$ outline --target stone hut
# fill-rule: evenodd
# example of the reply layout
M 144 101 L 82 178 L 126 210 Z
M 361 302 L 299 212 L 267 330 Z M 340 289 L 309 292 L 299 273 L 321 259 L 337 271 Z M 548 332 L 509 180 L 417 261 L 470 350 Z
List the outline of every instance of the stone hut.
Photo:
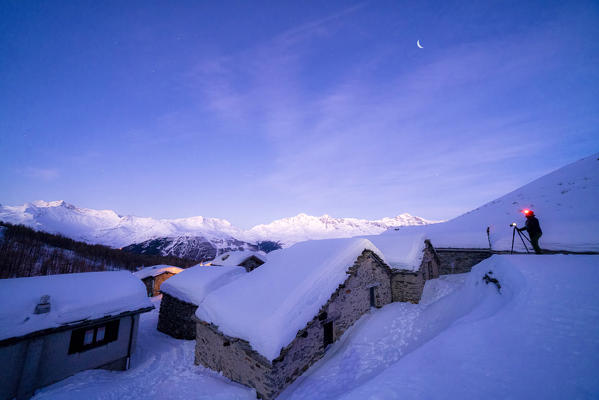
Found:
M 124 370 L 129 368 L 131 356 L 135 348 L 140 313 L 147 312 L 154 308 L 147 297 L 143 283 L 125 271 L 68 274 L 0 280 L 0 301 L 5 307 L 0 308 L 0 393 L 0 399 L 29 398 L 36 389 L 56 382 L 83 370 L 101 368 L 112 370 Z
M 419 303 L 427 280 L 439 278 L 440 259 L 429 240 L 425 240 L 422 252 L 422 260 L 417 270 L 409 269 L 393 268 L 391 284 L 393 293 L 393 301 Z
M 224 253 L 218 256 L 212 261 L 211 260 L 210 265 L 227 266 L 241 266 L 245 268 L 247 272 L 249 272 L 262 265 L 267 261 L 267 257 L 264 252 L 250 251 L 236 251 Z
M 159 295 L 162 283 L 174 275 L 184 270 L 178 267 L 165 265 L 156 265 L 154 266 L 147 267 L 135 272 L 134 275 L 142 281 L 146 287 L 148 297 L 153 297 Z
M 392 270 L 391 285 L 393 297 L 393 301 L 419 303 L 427 280 L 438 278 L 439 272 L 440 260 L 431 242 L 421 233 L 415 233 L 407 230 L 398 233 L 394 231 L 392 233 L 365 237 L 374 243 L 383 253 L 387 262 Z
M 256 389 L 259 398 L 274 399 L 292 382 L 324 355 L 327 350 L 344 332 L 373 307 L 381 307 L 393 301 L 391 286 L 392 272 L 379 249 L 367 239 L 353 238 L 302 242 L 269 256 L 269 261 L 260 268 L 209 294 L 196 310 L 196 362 L 221 373 L 232 380 Z
M 193 317 L 198 306 L 210 292 L 224 285 L 245 274 L 246 270 L 242 267 L 236 266 L 203 266 L 199 265 L 184 270 L 164 283 L 161 289 L 163 295 L 160 307 L 157 329 L 175 338 L 191 340 L 195 338 L 196 332 L 195 321 Z

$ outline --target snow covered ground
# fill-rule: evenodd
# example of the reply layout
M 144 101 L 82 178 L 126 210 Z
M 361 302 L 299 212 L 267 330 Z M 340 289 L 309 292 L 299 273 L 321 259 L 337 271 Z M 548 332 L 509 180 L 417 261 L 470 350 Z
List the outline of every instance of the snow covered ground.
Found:
M 394 303 L 364 316 L 333 345 L 324 357 L 281 394 L 280 399 L 398 399 L 495 398 L 590 399 L 599 397 L 599 307 L 599 256 L 533 255 L 494 256 L 482 262 L 470 274 L 447 276 L 427 282 L 421 305 Z M 214 372 L 193 364 L 194 341 L 176 340 L 155 330 L 160 299 L 155 298 L 156 311 L 142 315 L 137 348 L 132 369 L 124 372 L 86 371 L 39 391 L 35 399 L 186 399 L 255 399 L 253 390 L 234 383 Z M 493 283 L 485 284 L 481 278 L 490 271 L 500 284 L 500 291 Z

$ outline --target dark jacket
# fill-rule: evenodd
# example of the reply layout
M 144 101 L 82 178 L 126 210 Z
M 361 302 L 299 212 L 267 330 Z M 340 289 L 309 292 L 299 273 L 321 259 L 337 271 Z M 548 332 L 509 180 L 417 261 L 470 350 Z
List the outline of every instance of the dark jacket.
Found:
M 524 231 L 528 231 L 529 235 L 541 235 L 542 233 L 538 219 L 534 216 L 528 216 L 526 220 L 525 227 L 520 230 Z

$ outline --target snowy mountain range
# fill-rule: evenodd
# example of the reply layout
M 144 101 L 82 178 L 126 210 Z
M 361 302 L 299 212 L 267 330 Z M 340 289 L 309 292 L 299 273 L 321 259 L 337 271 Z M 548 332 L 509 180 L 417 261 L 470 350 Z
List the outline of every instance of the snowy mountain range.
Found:
M 379 234 L 391 227 L 423 225 L 434 223 L 441 221 L 431 221 L 405 213 L 392 218 L 385 218 L 377 220 L 371 220 L 352 218 L 335 218 L 328 215 L 317 217 L 301 213 L 296 216 L 277 220 L 269 224 L 257 225 L 246 232 L 246 238 L 252 238 L 256 240 L 273 240 L 288 244 L 311 239 L 339 238 Z
M 294 217 L 277 220 L 269 224 L 256 226 L 248 230 L 243 230 L 234 226 L 228 220 L 198 216 L 176 219 L 160 219 L 132 216 L 122 216 L 111 210 L 97 210 L 77 207 L 63 201 L 37 201 L 19 206 L 0 206 L 0 220 L 15 224 L 21 224 L 40 230 L 63 235 L 90 243 L 97 243 L 119 248 L 127 246 L 129 250 L 149 254 L 172 255 L 197 259 L 204 259 L 208 256 L 232 250 L 256 249 L 256 242 L 265 240 L 278 241 L 286 245 L 305 240 L 313 239 L 347 237 L 381 233 L 390 227 L 427 224 L 434 222 L 407 214 L 372 221 L 353 218 L 334 218 L 327 215 L 318 217 L 301 214 Z

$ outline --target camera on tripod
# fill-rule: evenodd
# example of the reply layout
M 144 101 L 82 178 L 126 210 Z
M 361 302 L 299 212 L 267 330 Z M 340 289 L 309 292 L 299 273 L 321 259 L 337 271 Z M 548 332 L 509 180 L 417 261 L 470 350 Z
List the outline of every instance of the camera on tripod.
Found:
M 530 244 L 530 239 L 517 228 L 517 225 L 515 221 L 508 226 L 513 227 L 513 229 L 512 242 L 510 255 L 511 254 L 513 254 L 514 245 L 515 235 L 517 232 L 521 240 L 523 245 L 526 250 L 527 253 L 529 253 L 529 250 L 524 240 L 525 238 Z

